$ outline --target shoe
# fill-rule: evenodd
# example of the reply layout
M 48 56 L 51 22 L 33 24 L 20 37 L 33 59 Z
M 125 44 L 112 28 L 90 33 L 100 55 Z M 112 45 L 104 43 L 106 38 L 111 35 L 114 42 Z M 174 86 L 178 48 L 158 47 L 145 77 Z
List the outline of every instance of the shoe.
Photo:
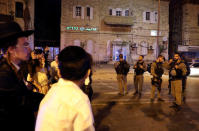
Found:
M 165 101 L 161 98 L 158 98 L 159 103 L 160 102 L 164 102 Z
M 178 105 L 174 102 L 172 103 L 174 104 L 168 107 L 172 108 L 176 108 Z
M 129 94 L 127 93 L 129 92 L 125 92 L 125 95 Z
M 136 91 L 132 94 L 134 95 L 138 94 L 138 91 Z
M 152 104 L 154 101 L 154 99 L 152 98 L 150 100 Z
M 123 96 L 123 94 L 119 93 L 118 94 L 119 96 Z
M 177 105 L 174 109 L 176 112 L 180 111 L 182 109 L 181 106 Z

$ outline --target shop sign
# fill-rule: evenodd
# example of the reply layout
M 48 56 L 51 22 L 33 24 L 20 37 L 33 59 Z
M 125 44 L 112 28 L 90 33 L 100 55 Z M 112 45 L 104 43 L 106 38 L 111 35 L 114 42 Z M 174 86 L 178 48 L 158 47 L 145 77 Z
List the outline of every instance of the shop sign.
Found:
M 91 27 L 84 27 L 72 26 L 68 26 L 67 25 L 66 30 L 71 31 L 97 31 L 97 28 Z

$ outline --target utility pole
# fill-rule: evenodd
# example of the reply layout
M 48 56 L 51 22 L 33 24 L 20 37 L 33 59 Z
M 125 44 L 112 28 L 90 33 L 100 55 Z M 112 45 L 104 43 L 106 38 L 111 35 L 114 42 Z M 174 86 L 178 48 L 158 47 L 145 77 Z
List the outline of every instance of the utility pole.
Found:
M 157 30 L 157 36 L 156 49 L 156 59 L 158 57 L 159 53 L 159 37 L 160 23 L 160 0 L 158 0 L 158 17 Z

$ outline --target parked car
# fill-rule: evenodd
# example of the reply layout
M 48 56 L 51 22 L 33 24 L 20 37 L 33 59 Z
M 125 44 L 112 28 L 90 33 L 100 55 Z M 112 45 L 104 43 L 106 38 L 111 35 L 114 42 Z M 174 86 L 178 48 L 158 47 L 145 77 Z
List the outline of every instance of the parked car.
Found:
M 190 67 L 190 76 L 199 76 L 199 63 L 193 63 L 195 64 L 191 64 Z

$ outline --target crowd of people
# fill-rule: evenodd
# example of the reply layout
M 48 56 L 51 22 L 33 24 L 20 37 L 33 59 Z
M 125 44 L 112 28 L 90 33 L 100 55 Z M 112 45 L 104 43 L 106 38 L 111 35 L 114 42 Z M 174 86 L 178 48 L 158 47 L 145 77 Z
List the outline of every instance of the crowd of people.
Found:
M 93 125 L 94 123 L 90 102 L 92 99 L 92 89 L 91 85 L 92 79 L 91 80 L 92 72 L 92 57 L 83 48 L 75 46 L 69 46 L 64 49 L 55 57 L 55 61 L 49 63 L 48 59 L 47 59 L 49 51 L 48 47 L 46 47 L 42 50 L 38 49 L 31 51 L 28 41 L 28 37 L 35 32 L 32 30 L 23 31 L 17 22 L 12 22 L 4 23 L 0 23 L 0 47 L 3 53 L 0 58 L 0 121 L 1 125 L 0 130 L 13 131 L 13 130 L 26 131 L 50 131 L 48 130 L 61 131 L 65 130 L 68 131 L 79 131 L 84 130 L 91 131 L 95 130 Z
M 176 110 L 174 111 L 180 111 L 181 109 L 182 101 L 185 102 L 185 97 L 186 81 L 188 74 L 189 76 L 190 70 L 189 65 L 183 57 L 181 57 L 179 53 L 175 53 L 173 59 L 168 60 L 170 61 L 165 61 L 165 57 L 161 55 L 159 55 L 157 59 L 153 62 L 147 66 L 144 61 L 144 56 L 140 55 L 138 60 L 134 66 L 133 65 L 134 73 L 134 84 L 135 90 L 134 95 L 139 95 L 139 98 L 141 98 L 144 79 L 144 72 L 146 71 L 150 72 L 151 76 L 152 76 L 151 83 L 151 99 L 150 97 L 151 102 L 154 102 L 155 96 L 155 92 L 157 89 L 157 93 L 158 101 L 162 102 L 164 101 L 161 97 L 162 76 L 164 73 L 165 69 L 169 71 L 169 94 L 172 94 L 173 98 L 174 98 L 173 105 L 169 106 L 174 109 Z M 127 76 L 130 66 L 123 58 L 123 54 L 119 54 L 119 61 L 117 61 L 114 65 L 117 74 L 117 78 L 119 90 L 119 95 L 124 95 L 128 94 L 127 85 Z

